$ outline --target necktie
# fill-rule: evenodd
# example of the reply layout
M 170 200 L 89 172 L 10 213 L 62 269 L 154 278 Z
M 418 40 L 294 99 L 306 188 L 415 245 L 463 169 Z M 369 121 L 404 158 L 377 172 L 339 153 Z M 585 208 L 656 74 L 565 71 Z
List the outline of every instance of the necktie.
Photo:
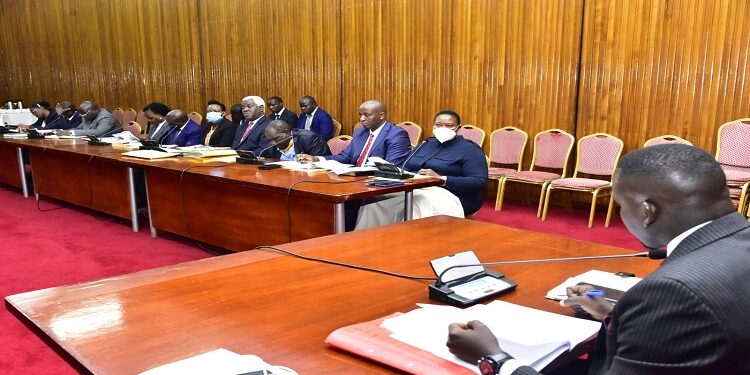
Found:
M 247 127 L 242 136 L 241 140 L 243 140 L 247 138 L 254 124 L 253 122 L 249 121 L 248 122 Z
M 367 156 L 369 152 L 374 138 L 374 134 L 371 132 L 367 142 L 364 148 L 357 161 L 356 166 L 359 167 L 363 165 Z
M 276 120 L 279 120 L 280 119 L 280 115 L 278 112 L 276 115 Z

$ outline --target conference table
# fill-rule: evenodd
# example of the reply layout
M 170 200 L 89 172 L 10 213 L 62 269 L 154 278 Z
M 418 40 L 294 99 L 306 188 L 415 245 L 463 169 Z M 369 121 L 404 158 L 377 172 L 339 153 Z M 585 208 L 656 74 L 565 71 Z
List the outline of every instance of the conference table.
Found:
M 344 232 L 346 202 L 400 192 L 406 194 L 405 219 L 411 219 L 411 199 L 413 189 L 441 185 L 443 180 L 431 178 L 412 180 L 401 186 L 379 187 L 363 184 L 364 177 L 337 176 L 333 173 L 292 171 L 286 169 L 260 170 L 259 166 L 189 158 L 146 160 L 122 156 L 123 151 L 104 146 L 91 146 L 81 139 L 0 139 L 0 182 L 23 188 L 27 195 L 22 153 L 27 150 L 31 165 L 35 193 L 132 221 L 133 231 L 139 231 L 138 211 L 143 207 L 148 207 L 150 229 L 154 237 L 159 229 L 233 251 L 244 251 L 262 244 L 275 244 Z M 140 181 L 144 181 L 145 199 L 138 194 Z
M 378 374 L 399 373 L 392 369 L 326 346 L 324 339 L 338 328 L 416 309 L 416 303 L 437 303 L 428 299 L 427 283 L 306 260 L 268 250 L 252 250 L 105 279 L 19 294 L 5 298 L 8 309 L 34 329 L 80 371 L 98 374 L 133 374 L 222 347 L 240 354 L 256 354 L 271 364 L 288 366 L 302 374 Z M 278 246 L 304 255 L 418 276 L 432 276 L 429 260 L 472 249 L 482 261 L 515 260 L 560 257 L 623 254 L 628 250 L 469 220 L 438 216 L 358 231 L 295 242 Z M 653 271 L 659 264 L 646 258 L 617 259 L 505 266 L 497 268 L 519 284 L 515 291 L 500 297 L 505 301 L 552 312 L 571 315 L 571 311 L 544 297 L 548 290 L 570 277 L 592 269 L 630 272 L 642 277 Z

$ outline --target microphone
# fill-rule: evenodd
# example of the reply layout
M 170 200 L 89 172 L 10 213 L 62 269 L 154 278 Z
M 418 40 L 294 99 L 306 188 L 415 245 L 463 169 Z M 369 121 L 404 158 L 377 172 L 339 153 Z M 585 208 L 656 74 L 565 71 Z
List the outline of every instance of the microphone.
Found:
M 175 127 L 172 127 L 166 134 L 159 139 L 159 147 L 160 147 L 164 144 L 161 142 L 165 141 L 174 130 L 178 128 Z M 170 126 L 168 123 L 167 126 Z
M 404 170 L 405 166 L 408 162 L 417 152 L 427 141 L 427 139 L 425 139 L 419 144 L 405 160 L 399 168 L 400 172 L 404 174 Z
M 415 175 L 411 173 L 405 173 L 404 168 L 406 164 L 427 141 L 428 140 L 424 140 L 415 148 L 403 162 L 400 167 L 391 164 L 381 163 L 376 163 L 378 170 L 375 171 L 373 175 L 375 177 L 379 177 L 393 179 L 398 179 L 400 180 L 410 178 Z
M 63 116 L 58 116 L 56 119 L 47 124 L 45 124 L 44 128 L 45 128 L 52 125 L 53 124 L 61 118 Z
M 258 158 L 262 158 L 261 157 L 263 153 L 264 152 L 288 140 L 292 139 L 294 135 L 293 134 L 285 138 L 278 142 L 272 144 L 266 147 L 260 151 L 257 155 Z
M 98 137 L 101 138 L 108 136 L 117 132 L 124 129 L 124 126 L 120 125 L 120 126 L 116 128 L 106 132 L 102 134 L 102 135 Z

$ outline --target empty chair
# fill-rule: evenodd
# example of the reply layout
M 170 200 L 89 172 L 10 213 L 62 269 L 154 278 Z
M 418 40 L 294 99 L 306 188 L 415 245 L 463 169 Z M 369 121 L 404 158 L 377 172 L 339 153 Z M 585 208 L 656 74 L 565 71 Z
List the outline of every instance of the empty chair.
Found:
M 664 135 L 655 137 L 645 141 L 644 146 L 645 147 L 653 146 L 663 144 L 684 144 L 692 146 L 692 143 L 680 137 L 672 135 Z
M 568 162 L 575 139 L 571 134 L 559 129 L 553 129 L 536 133 L 534 140 L 534 145 L 531 168 L 527 171 L 510 171 L 499 179 L 495 210 L 501 211 L 505 188 L 508 183 L 521 183 L 531 185 L 537 185 L 541 186 L 537 214 L 540 218 L 546 187 L 549 181 L 566 176 Z M 543 168 L 547 170 L 539 170 Z
M 353 136 L 345 135 L 340 135 L 328 140 L 327 143 L 332 155 L 336 155 L 345 149 L 351 142 Z
M 141 128 L 144 133 L 148 130 L 149 123 L 143 111 L 139 111 L 136 116 L 135 121 L 138 122 L 141 127 Z
M 126 131 L 128 131 L 137 137 L 140 137 L 141 131 L 142 133 L 142 128 L 140 124 L 135 121 L 131 121 L 122 127 Z
M 113 117 L 120 123 L 122 124 L 123 112 L 124 112 L 122 108 L 117 107 L 111 112 Z
M 611 179 L 623 148 L 623 142 L 618 138 L 605 133 L 597 133 L 581 138 L 578 142 L 576 165 L 573 177 L 553 180 L 547 185 L 542 216 L 542 221 L 546 220 L 550 195 L 553 190 L 566 190 L 592 193 L 591 205 L 588 226 L 592 228 L 597 199 L 604 194 L 609 194 L 609 201 L 606 219 L 604 227 L 609 227 L 613 205 L 613 198 L 611 192 Z M 577 176 L 582 173 L 598 176 L 606 177 L 606 179 L 581 178 Z
M 199 125 L 202 125 L 203 116 L 200 113 L 196 112 L 190 112 L 187 116 Z
M 457 133 L 459 135 L 463 136 L 463 137 L 476 143 L 482 148 L 486 134 L 484 130 L 476 126 L 472 125 L 461 125 Z
M 416 147 L 417 144 L 421 141 L 422 133 L 422 127 L 417 124 L 409 121 L 405 121 L 398 124 L 397 125 L 405 130 L 409 136 L 412 147 Z
M 334 119 L 332 119 L 333 127 L 333 137 L 336 137 L 340 135 L 342 127 L 341 123 Z
M 736 203 L 738 212 L 742 213 L 746 212 L 748 183 L 750 185 L 750 146 L 750 118 L 745 118 L 728 122 L 724 124 L 719 128 L 718 133 L 716 151 L 715 157 L 721 166 L 725 173 L 731 196 Z
M 490 153 L 488 159 L 488 175 L 492 178 L 498 178 L 504 176 L 509 172 L 520 171 L 522 166 L 522 161 L 523 155 L 528 139 L 528 134 L 523 130 L 510 126 L 495 130 L 491 133 L 490 142 Z M 507 165 L 517 165 L 516 169 L 500 167 L 491 167 L 492 163 Z
M 121 124 L 128 124 L 132 121 L 136 121 L 137 113 L 133 108 L 129 108 L 123 112 Z

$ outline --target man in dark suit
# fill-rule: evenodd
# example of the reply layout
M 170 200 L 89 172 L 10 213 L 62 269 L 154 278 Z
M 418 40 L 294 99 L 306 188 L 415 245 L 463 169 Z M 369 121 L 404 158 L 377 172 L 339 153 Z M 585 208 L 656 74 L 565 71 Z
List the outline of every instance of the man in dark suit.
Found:
M 585 297 L 586 287 L 570 287 L 566 305 L 579 306 L 603 322 L 596 349 L 592 354 L 591 374 L 749 374 L 750 370 L 750 291 L 747 284 L 750 273 L 750 226 L 746 218 L 735 211 L 730 200 L 723 171 L 711 155 L 695 147 L 683 145 L 659 145 L 636 150 L 621 160 L 613 178 L 613 195 L 620 206 L 622 219 L 629 231 L 647 247 L 653 249 L 666 247 L 666 259 L 658 269 L 624 294 L 614 307 L 599 297 Z M 465 360 L 474 361 L 481 358 L 480 368 L 488 369 L 486 373 L 536 374 L 534 370 L 503 354 L 493 334 L 481 322 L 473 321 L 466 324 L 452 324 L 449 328 L 448 345 L 452 352 Z
M 282 98 L 278 96 L 273 96 L 268 99 L 268 105 L 271 112 L 268 116 L 269 119 L 274 120 L 285 120 L 288 124 L 297 126 L 298 122 L 298 117 L 295 112 L 285 108 Z
M 297 129 L 304 129 L 313 131 L 320 135 L 326 142 L 333 137 L 333 121 L 330 115 L 316 104 L 316 100 L 310 96 L 305 96 L 301 98 L 299 103 L 301 111 L 297 125 Z
M 202 131 L 201 127 L 195 122 L 187 116 L 185 112 L 179 109 L 176 109 L 169 112 L 165 118 L 170 128 L 162 143 L 168 145 L 176 145 L 181 147 L 197 145 L 200 144 Z
M 226 113 L 226 106 L 221 102 L 211 99 L 208 103 L 206 115 L 206 124 L 201 135 L 202 144 L 217 147 L 231 147 L 233 142 L 238 125 L 229 120 L 225 117 Z
M 37 121 L 33 124 L 29 125 L 23 124 L 19 124 L 19 128 L 24 130 L 29 128 L 29 127 L 40 130 L 45 129 L 64 129 L 66 124 L 65 120 L 55 111 L 50 109 L 50 104 L 45 101 L 37 101 L 30 106 L 29 109 L 34 116 L 37 117 Z
M 55 112 L 56 110 L 57 114 L 63 117 L 60 121 L 66 122 L 57 128 L 64 129 L 69 129 L 78 127 L 82 121 L 82 117 L 76 110 L 75 106 L 69 101 L 62 101 L 56 105 Z
M 239 126 L 236 132 L 232 146 L 233 149 L 251 151 L 257 154 L 269 145 L 269 141 L 264 134 L 265 129 L 270 121 L 265 115 L 265 102 L 261 97 L 255 96 L 248 96 L 242 99 L 242 110 L 244 119 Z
M 317 134 L 311 131 L 302 129 L 292 131 L 292 126 L 284 120 L 272 120 L 265 129 L 265 137 L 275 146 L 267 151 L 264 156 L 282 160 L 296 160 L 296 155 L 304 154 L 325 156 L 331 153 L 325 141 Z

